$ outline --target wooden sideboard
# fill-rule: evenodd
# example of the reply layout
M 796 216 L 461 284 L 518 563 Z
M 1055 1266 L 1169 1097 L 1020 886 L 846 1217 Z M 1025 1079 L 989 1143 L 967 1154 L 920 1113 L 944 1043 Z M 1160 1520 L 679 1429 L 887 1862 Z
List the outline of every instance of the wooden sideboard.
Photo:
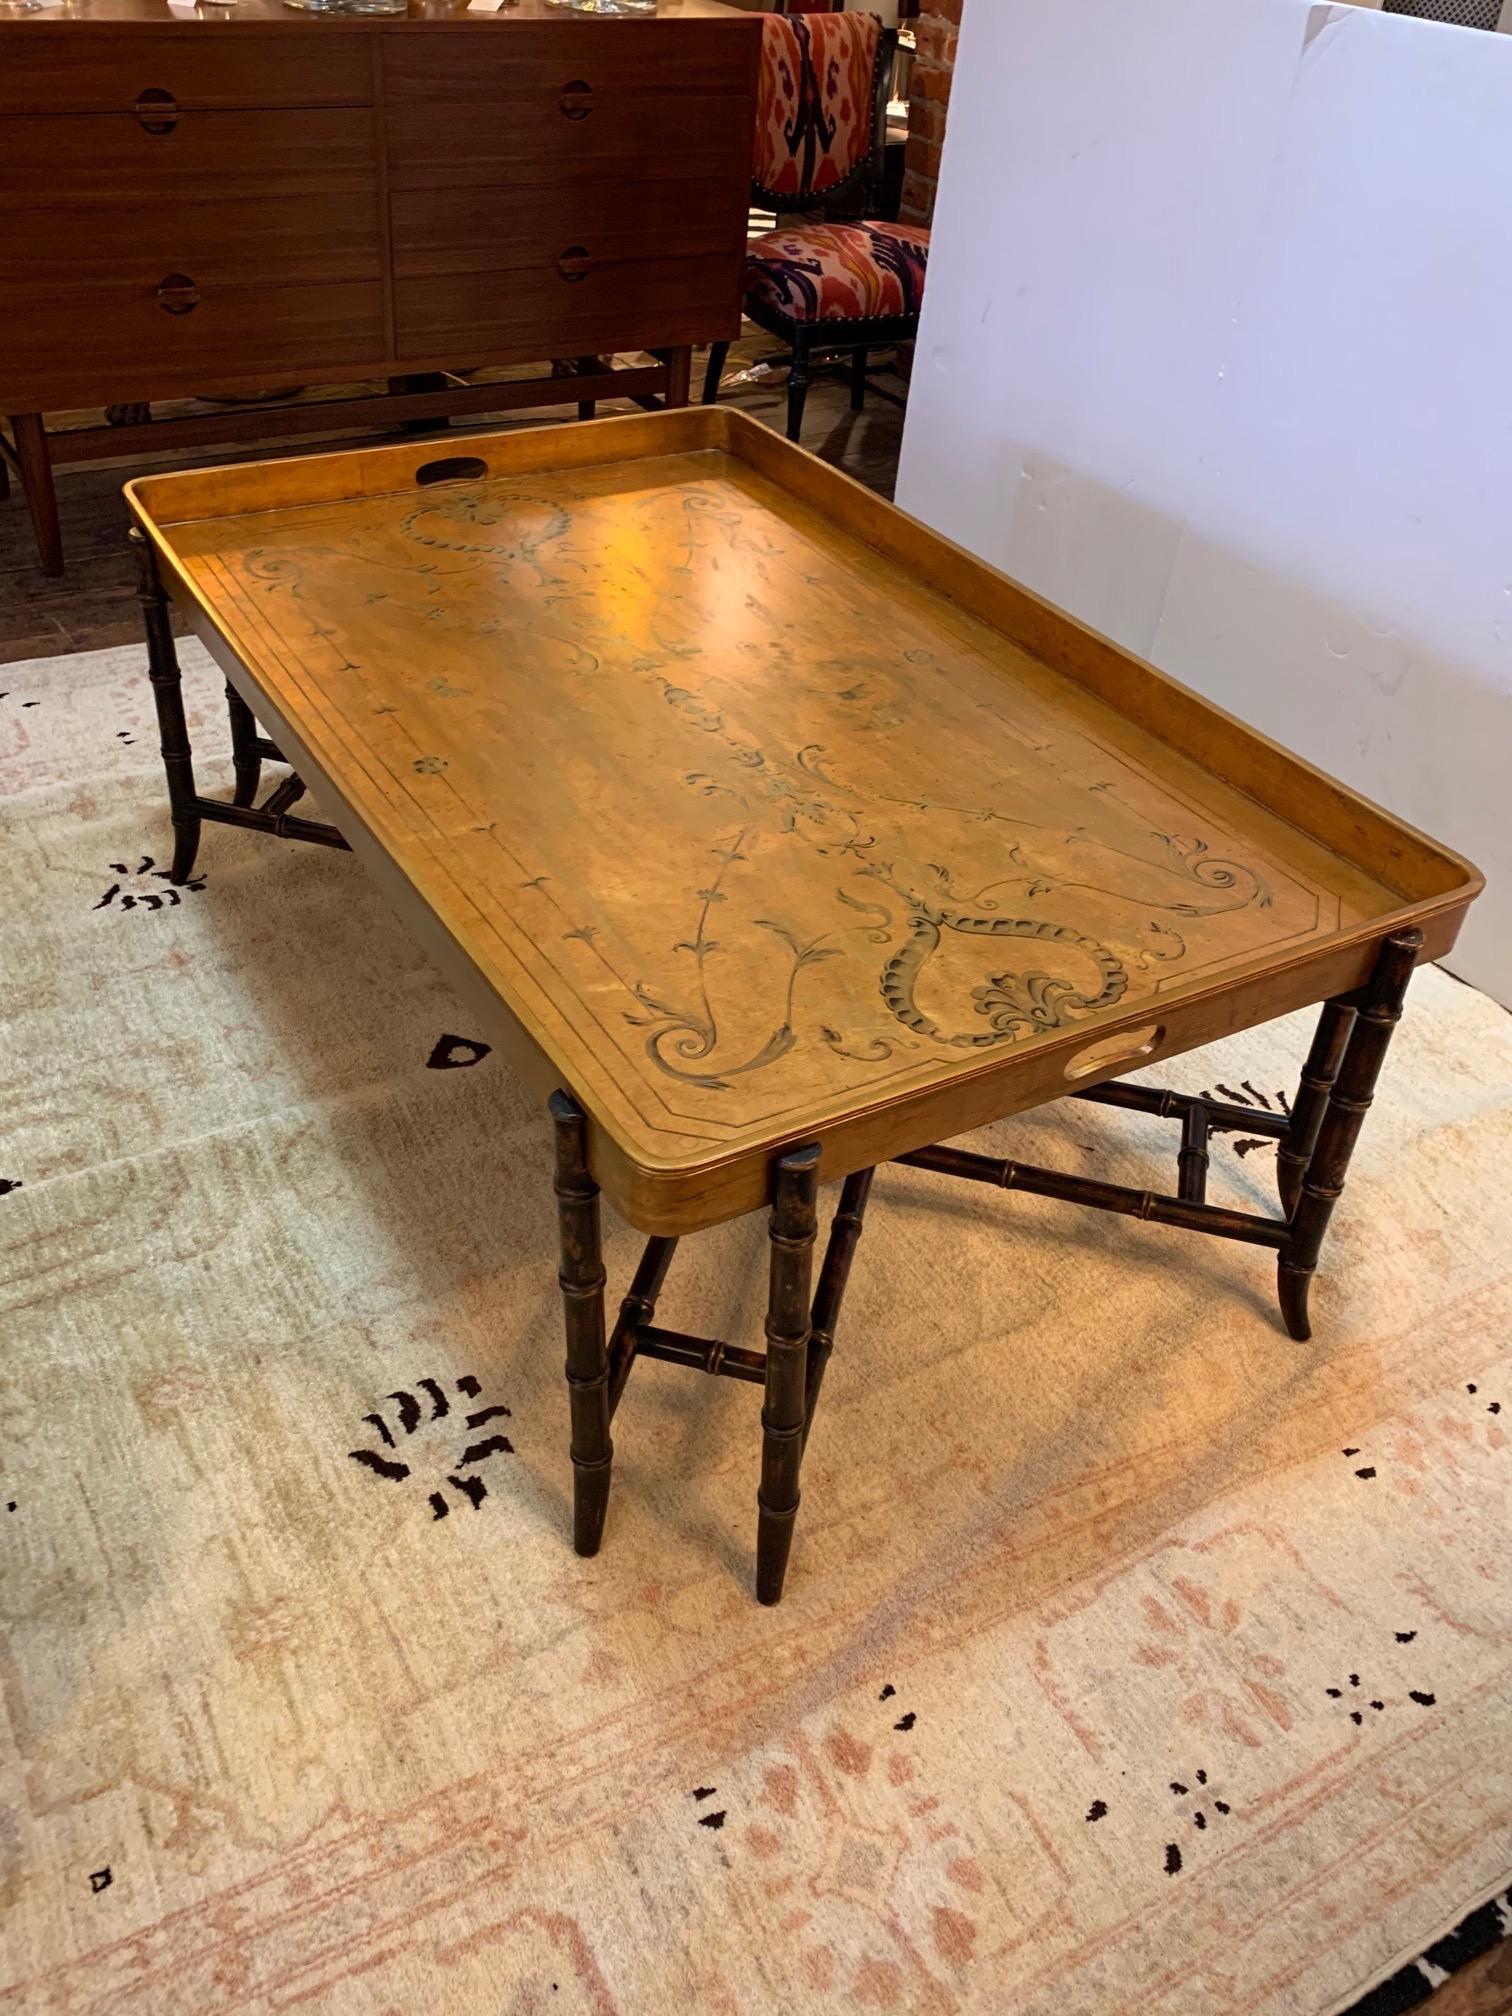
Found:
M 467 413 L 629 394 L 648 404 L 686 402 L 691 346 L 732 337 L 739 327 L 759 23 L 716 0 L 660 0 L 655 18 L 570 15 L 546 0 L 505 0 L 495 13 L 413 0 L 407 17 L 309 15 L 268 0 L 187 11 L 158 0 L 63 0 L 68 9 L 0 19 L 0 400 L 47 572 L 63 568 L 52 465 L 276 433 L 394 425 Z M 359 396 L 49 431 L 45 415 L 220 394 L 367 381 L 390 388 Z M 555 374 L 480 386 L 456 373 L 536 361 Z M 654 363 L 615 370 L 614 354 L 643 351 Z

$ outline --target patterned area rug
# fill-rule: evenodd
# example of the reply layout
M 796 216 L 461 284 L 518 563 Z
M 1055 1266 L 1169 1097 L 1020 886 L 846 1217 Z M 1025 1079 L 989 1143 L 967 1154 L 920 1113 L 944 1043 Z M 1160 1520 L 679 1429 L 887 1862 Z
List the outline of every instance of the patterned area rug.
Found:
M 759 1399 L 747 1388 L 643 1365 L 625 1395 L 605 1552 L 573 1557 L 546 1124 L 348 857 L 207 828 L 198 879 L 174 893 L 151 707 L 136 651 L 5 669 L 0 742 L 7 834 L 0 954 L 6 1060 L 0 1083 L 0 1609 L 0 2008 L 138 2016 L 309 2010 L 340 2016 L 798 2010 L 1312 2016 L 1383 1982 L 1501 1888 L 1512 1865 L 1512 1259 L 1512 1020 L 1438 971 L 1420 975 L 1325 1258 L 1310 1346 L 1285 1339 L 1264 1254 L 889 1169 L 880 1177 L 810 1453 L 787 1600 L 765 1612 L 750 1597 Z M 982 1137 L 998 1152 L 1167 1185 L 1177 1142 L 1163 1124 L 1069 1103 Z M 662 1320 L 758 1345 L 765 1229 L 751 1220 L 686 1243 Z M 1172 1082 L 1270 1106 L 1291 1089 L 1306 1027 L 1293 1023 L 1178 1061 Z M 1259 1209 L 1274 1195 L 1271 1147 L 1244 1139 L 1214 1151 L 1225 1199 Z M 218 683 L 189 651 L 195 741 L 222 748 Z M 612 1229 L 616 1288 L 636 1242 Z

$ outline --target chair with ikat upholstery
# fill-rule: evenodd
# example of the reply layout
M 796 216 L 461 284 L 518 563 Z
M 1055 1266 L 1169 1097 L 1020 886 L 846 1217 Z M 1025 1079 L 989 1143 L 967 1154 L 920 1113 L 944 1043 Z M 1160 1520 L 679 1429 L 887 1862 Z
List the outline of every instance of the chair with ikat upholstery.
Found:
M 777 213 L 808 212 L 750 241 L 745 286 L 745 315 L 791 347 L 786 436 L 798 441 L 815 356 L 851 355 L 851 405 L 862 408 L 870 348 L 911 340 L 918 332 L 930 235 L 925 228 L 867 219 L 814 217 L 843 202 L 852 207 L 880 176 L 893 38 L 873 15 L 852 12 L 804 16 L 763 16 L 753 180 L 753 202 Z M 714 404 L 729 345 L 711 346 L 703 397 Z

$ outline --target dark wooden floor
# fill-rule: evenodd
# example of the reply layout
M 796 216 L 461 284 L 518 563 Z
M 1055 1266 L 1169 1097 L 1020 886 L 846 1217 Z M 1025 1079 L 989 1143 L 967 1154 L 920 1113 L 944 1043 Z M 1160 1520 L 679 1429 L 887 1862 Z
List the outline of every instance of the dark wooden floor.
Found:
M 139 464 L 62 471 L 57 482 L 69 569 L 61 579 L 48 579 L 38 570 L 26 509 L 16 489 L 0 510 L 0 663 L 138 642 L 141 632 L 125 538 L 126 522 L 120 487 Z M 892 495 L 902 431 L 902 410 L 879 396 L 871 396 L 862 415 L 850 411 L 847 388 L 840 378 L 818 378 L 809 396 L 803 444 L 887 496 Z M 1453 1977 L 1431 1999 L 1434 2016 L 1512 2016 L 1512 1945 L 1506 1942 Z M 763 338 L 753 336 L 731 353 L 724 398 L 779 428 L 783 425 L 786 374 L 779 368 L 747 383 L 729 382 L 772 348 Z M 242 459 L 275 451 L 270 443 L 253 449 L 173 458 L 184 465 Z M 542 425 L 567 417 L 568 408 L 502 419 L 499 424 Z M 602 412 L 634 409 L 604 406 Z
M 144 467 L 141 463 L 60 470 L 57 484 L 68 571 L 51 580 L 38 569 L 28 514 L 17 484 L 0 508 L 0 664 L 136 642 L 142 633 L 133 591 L 121 485 Z M 891 496 L 902 430 L 902 410 L 875 393 L 862 414 L 852 414 L 842 379 L 817 378 L 808 400 L 803 445 L 837 463 L 884 494 Z M 749 385 L 730 381 L 774 349 L 769 340 L 755 334 L 732 351 L 726 377 L 728 402 L 782 427 L 786 372 L 779 368 Z M 284 449 L 272 443 L 173 457 L 175 467 L 304 451 L 312 445 L 304 435 Z M 498 425 L 540 425 L 571 418 L 571 407 L 499 417 Z M 600 412 L 634 411 L 628 404 L 603 405 Z M 885 377 L 883 384 L 901 392 L 901 383 Z M 695 367 L 695 386 L 701 385 L 701 357 Z M 348 446 L 349 442 L 326 441 L 320 447 Z M 466 431 L 460 422 L 450 432 Z

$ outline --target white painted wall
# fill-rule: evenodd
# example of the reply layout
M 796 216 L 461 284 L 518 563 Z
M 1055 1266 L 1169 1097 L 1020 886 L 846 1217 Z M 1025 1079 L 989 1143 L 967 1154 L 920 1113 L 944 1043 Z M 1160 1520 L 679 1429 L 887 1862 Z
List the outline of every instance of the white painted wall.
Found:
M 1298 0 L 967 0 L 898 491 L 899 504 L 1475 860 L 1490 881 L 1449 964 L 1512 1005 L 1512 38 Z

